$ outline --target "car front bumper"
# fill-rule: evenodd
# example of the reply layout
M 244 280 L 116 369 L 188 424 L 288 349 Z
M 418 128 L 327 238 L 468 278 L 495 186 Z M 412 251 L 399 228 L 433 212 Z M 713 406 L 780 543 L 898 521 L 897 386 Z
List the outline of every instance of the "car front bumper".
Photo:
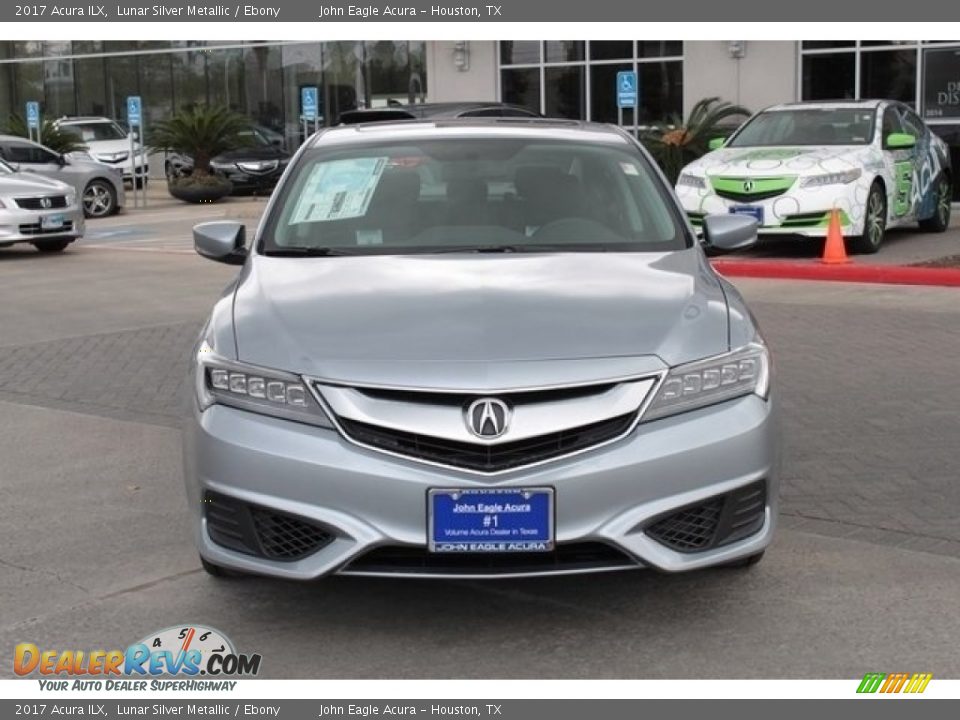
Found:
M 83 236 L 85 228 L 83 213 L 77 206 L 40 211 L 9 207 L 13 202 L 4 202 L 9 206 L 0 210 L 0 246 L 18 243 L 29 243 L 46 240 L 54 240 L 67 238 L 75 239 Z M 43 218 L 61 216 L 64 224 L 59 228 L 42 228 Z
M 786 192 L 776 197 L 762 200 L 733 200 L 721 197 L 709 189 L 700 189 L 687 186 L 678 186 L 677 194 L 691 224 L 699 230 L 705 216 L 715 214 L 728 214 L 735 208 L 751 207 L 759 209 L 763 216 L 763 221 L 757 231 L 764 235 L 797 235 L 807 237 L 826 237 L 831 212 L 835 208 L 839 211 L 842 231 L 845 236 L 862 235 L 866 198 L 869 187 L 863 188 L 859 182 L 845 185 L 839 184 L 815 188 L 798 189 L 796 185 Z
M 770 542 L 776 525 L 778 486 L 777 410 L 775 402 L 752 395 L 639 426 L 624 439 L 573 457 L 489 477 L 430 466 L 355 446 L 335 431 L 276 419 L 216 404 L 201 413 L 194 402 L 184 427 L 185 480 L 199 554 L 213 564 L 242 571 L 304 581 L 339 572 L 358 574 L 477 577 L 544 574 L 648 566 L 675 573 L 738 560 L 762 551 Z M 402 566 L 366 570 L 360 560 L 376 548 L 399 548 L 426 554 L 428 488 L 553 487 L 555 492 L 555 530 L 558 549 L 586 543 L 612 548 L 625 562 L 585 567 L 529 566 L 515 571 L 498 567 L 452 572 Z M 328 530 L 334 539 L 316 552 L 292 561 L 277 561 L 229 549 L 211 539 L 206 510 L 211 494 L 310 521 Z M 753 534 L 732 543 L 695 552 L 680 552 L 647 534 L 651 524 L 667 515 L 759 482 L 766 483 L 766 499 Z
M 235 190 L 248 190 L 271 189 L 275 187 L 283 173 L 283 167 L 267 173 L 252 173 L 246 172 L 237 168 L 228 169 L 218 168 L 214 169 L 215 174 L 230 181 L 233 185 Z

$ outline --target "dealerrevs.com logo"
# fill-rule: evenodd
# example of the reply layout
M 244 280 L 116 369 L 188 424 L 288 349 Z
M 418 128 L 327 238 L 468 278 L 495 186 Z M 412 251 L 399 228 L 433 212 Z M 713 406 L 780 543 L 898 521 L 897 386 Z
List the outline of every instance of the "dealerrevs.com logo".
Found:
M 147 680 L 134 679 L 167 676 L 195 679 L 199 676 L 212 679 L 256 676 L 260 670 L 262 655 L 238 653 L 227 636 L 216 629 L 199 625 L 183 625 L 170 627 L 147 636 L 123 650 L 42 649 L 35 643 L 26 642 L 16 645 L 14 655 L 14 671 L 17 676 L 66 676 L 75 680 L 41 680 L 42 689 L 59 690 L 74 689 L 147 690 Z M 196 682 L 183 686 L 152 680 L 149 689 L 232 689 L 236 682 Z M 119 680 L 113 678 L 135 678 Z

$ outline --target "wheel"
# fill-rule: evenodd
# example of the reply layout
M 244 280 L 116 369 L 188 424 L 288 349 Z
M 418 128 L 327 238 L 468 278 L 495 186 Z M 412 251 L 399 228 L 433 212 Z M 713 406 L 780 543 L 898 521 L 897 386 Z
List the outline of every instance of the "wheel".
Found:
M 244 577 L 243 573 L 236 571 L 214 564 L 202 557 L 200 559 L 203 570 L 210 576 L 223 579 L 230 579 Z
M 54 253 L 61 252 L 74 240 L 70 239 L 59 239 L 55 240 L 36 241 L 32 243 L 39 252 L 46 253 Z
M 942 172 L 936 181 L 935 211 L 932 217 L 919 221 L 918 225 L 923 231 L 939 233 L 943 232 L 948 228 L 950 220 L 952 199 L 952 189 L 950 178 Z
M 82 200 L 85 217 L 90 218 L 99 218 L 108 216 L 116 212 L 117 208 L 116 191 L 108 181 L 96 179 L 87 184 L 83 194 Z
M 864 254 L 873 254 L 879 250 L 884 238 L 886 227 L 887 203 L 885 192 L 881 184 L 875 182 L 871 188 L 866 203 L 863 234 L 851 239 L 851 248 L 853 252 Z
M 747 568 L 757 565 L 763 558 L 766 551 L 761 551 L 745 558 L 740 559 L 727 564 L 726 567 L 744 569 L 742 568 Z

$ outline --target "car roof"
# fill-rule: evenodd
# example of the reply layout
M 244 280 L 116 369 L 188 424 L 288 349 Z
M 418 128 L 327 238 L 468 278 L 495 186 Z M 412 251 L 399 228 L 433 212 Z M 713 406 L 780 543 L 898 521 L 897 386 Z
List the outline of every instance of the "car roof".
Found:
M 83 122 L 102 122 L 115 123 L 116 121 L 106 117 L 100 116 L 79 116 L 69 117 L 65 116 L 56 120 L 56 123 L 67 124 L 71 124 Z
M 863 109 L 875 109 L 885 102 L 889 103 L 894 102 L 877 99 L 866 99 L 862 100 L 811 101 L 802 101 L 778 104 L 765 109 L 765 111 L 780 111 L 802 109 L 854 109 L 858 108 Z
M 520 105 L 495 101 L 461 101 L 457 102 L 396 104 L 373 108 L 348 110 L 340 114 L 339 118 L 350 117 L 353 122 L 361 121 L 368 116 L 372 118 L 383 115 L 399 115 L 406 112 L 412 118 L 457 117 L 463 113 L 472 111 L 488 109 L 511 109 L 529 113 L 531 117 L 539 117 L 538 113 Z
M 587 141 L 615 144 L 630 144 L 630 138 L 625 132 L 613 125 L 575 120 L 552 119 L 532 117 L 502 118 L 486 118 L 411 119 L 362 124 L 342 125 L 324 129 L 308 141 L 308 147 L 335 144 L 360 144 L 387 141 L 428 139 L 448 137 L 507 137 Z
M 14 135 L 6 134 L 0 134 L 0 142 L 6 142 L 15 141 L 27 143 L 34 145 L 40 145 L 29 138 Z

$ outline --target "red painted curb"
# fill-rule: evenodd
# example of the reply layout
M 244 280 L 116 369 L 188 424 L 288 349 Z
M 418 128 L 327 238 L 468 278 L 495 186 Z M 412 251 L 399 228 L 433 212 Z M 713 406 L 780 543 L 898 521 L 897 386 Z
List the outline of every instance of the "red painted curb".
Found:
M 825 264 L 815 260 L 808 262 L 711 260 L 713 267 L 721 274 L 733 277 L 773 278 L 870 283 L 960 287 L 960 269 L 851 264 L 835 265 Z

